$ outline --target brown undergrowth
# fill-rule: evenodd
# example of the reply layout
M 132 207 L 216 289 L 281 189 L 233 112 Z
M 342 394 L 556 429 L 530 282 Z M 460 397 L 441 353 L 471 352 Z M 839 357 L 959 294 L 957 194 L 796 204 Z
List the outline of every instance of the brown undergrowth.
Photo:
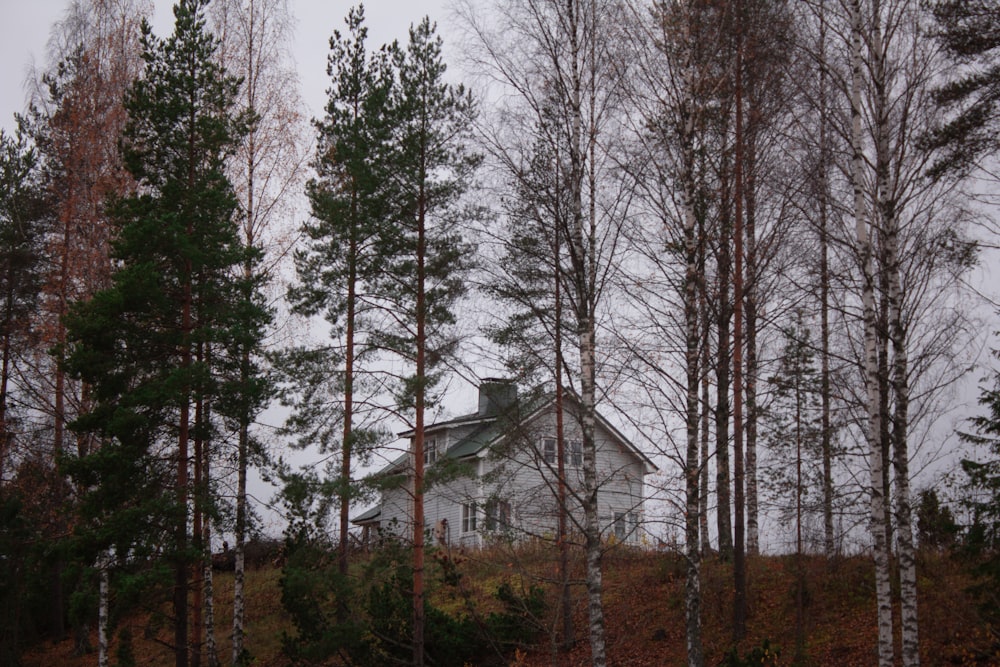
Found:
M 537 644 L 509 657 L 510 663 L 527 667 L 587 665 L 589 657 L 582 563 L 575 559 L 572 572 L 576 647 L 567 653 L 556 650 L 552 628 L 562 627 L 556 618 L 558 569 L 555 551 L 542 545 L 529 545 L 514 549 L 496 546 L 480 551 L 440 553 L 431 562 L 432 604 L 452 615 L 488 614 L 497 604 L 493 594 L 503 582 L 520 591 L 538 583 L 549 591 L 549 615 L 538 620 L 540 630 Z M 605 555 L 604 595 L 609 663 L 616 666 L 667 666 L 684 664 L 684 563 L 678 555 L 615 547 Z M 832 559 L 804 557 L 804 641 L 801 665 L 849 667 L 874 665 L 876 636 L 873 570 L 870 559 L 859 557 Z M 959 560 L 937 553 L 922 553 L 918 569 L 922 665 L 1000 665 L 991 630 L 980 618 L 966 590 L 971 582 Z M 749 617 L 747 638 L 740 645 L 741 654 L 766 641 L 782 650 L 778 664 L 793 665 L 796 644 L 795 559 L 791 555 L 749 558 Z M 292 628 L 281 607 L 278 569 L 267 567 L 248 572 L 248 644 L 256 666 L 283 667 L 289 663 L 281 654 L 281 635 Z M 702 566 L 704 664 L 716 666 L 731 647 L 732 569 L 729 565 L 710 558 Z M 172 665 L 172 653 L 156 640 L 169 638 L 169 628 L 151 629 L 149 614 L 132 616 L 123 625 L 131 630 L 136 665 Z M 58 665 L 80 667 L 96 665 L 96 654 L 74 657 L 72 641 L 36 646 L 23 657 L 26 667 Z M 232 590 L 231 573 L 216 576 L 216 617 L 220 659 L 228 664 Z

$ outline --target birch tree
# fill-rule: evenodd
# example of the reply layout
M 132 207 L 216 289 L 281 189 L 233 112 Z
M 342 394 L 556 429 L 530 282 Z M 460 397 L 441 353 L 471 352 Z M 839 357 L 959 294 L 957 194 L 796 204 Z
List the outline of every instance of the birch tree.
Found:
M 561 146 L 565 171 L 559 177 L 566 192 L 566 233 L 563 238 L 569 262 L 562 280 L 567 316 L 572 320 L 575 352 L 579 369 L 577 377 L 569 378 L 580 391 L 584 483 L 582 487 L 589 637 L 593 665 L 604 665 L 607 661 L 602 595 L 602 543 L 597 501 L 600 482 L 596 465 L 595 418 L 598 398 L 597 371 L 602 356 L 597 344 L 597 332 L 618 248 L 620 225 L 628 201 L 609 172 L 615 136 L 617 93 L 624 72 L 617 66 L 628 61 L 617 49 L 623 43 L 614 38 L 618 4 L 584 0 L 557 2 L 549 0 L 528 0 L 491 9 L 469 2 L 462 7 L 463 17 L 476 45 L 476 62 L 510 102 L 505 112 L 530 127 L 536 120 L 549 122 L 553 136 L 552 145 Z
M 252 251 L 247 254 L 242 269 L 245 300 L 252 300 L 254 290 L 267 289 L 290 250 L 288 217 L 295 211 L 290 201 L 302 183 L 305 165 L 303 114 L 297 78 L 291 63 L 292 16 L 285 0 L 228 0 L 210 5 L 209 16 L 220 43 L 216 56 L 221 65 L 244 79 L 235 104 L 254 119 L 230 162 L 229 171 L 242 208 L 241 235 L 244 246 Z M 234 546 L 235 555 L 232 636 L 232 664 L 245 664 L 245 549 L 248 519 L 247 475 L 252 457 L 259 456 L 260 443 L 254 440 L 253 429 L 256 414 L 262 407 L 260 399 L 239 406 L 234 417 L 237 432 Z M 260 382 L 261 350 L 247 343 L 237 354 L 239 382 L 249 389 Z M 206 568 L 206 581 L 210 581 L 211 569 Z
M 71 3 L 63 18 L 53 28 L 48 47 L 51 62 L 47 70 L 38 75 L 29 114 L 31 130 L 44 168 L 45 182 L 58 226 L 48 237 L 48 268 L 39 305 L 31 324 L 41 338 L 35 351 L 32 370 L 34 402 L 46 421 L 45 431 L 50 434 L 53 460 L 67 449 L 66 424 L 90 408 L 89 388 L 68 379 L 60 355 L 67 338 L 64 319 L 72 302 L 88 299 L 94 292 L 107 286 L 111 269 L 109 256 L 113 233 L 105 208 L 108 199 L 129 194 L 135 183 L 124 168 L 117 145 L 127 119 L 123 102 L 128 88 L 141 69 L 140 20 L 152 12 L 151 4 L 142 0 L 83 0 Z M 62 575 L 54 578 L 53 606 L 57 608 L 57 634 L 62 634 L 64 600 Z M 90 435 L 76 434 L 72 454 L 85 457 L 97 444 Z M 85 642 L 86 632 L 80 631 L 76 637 Z

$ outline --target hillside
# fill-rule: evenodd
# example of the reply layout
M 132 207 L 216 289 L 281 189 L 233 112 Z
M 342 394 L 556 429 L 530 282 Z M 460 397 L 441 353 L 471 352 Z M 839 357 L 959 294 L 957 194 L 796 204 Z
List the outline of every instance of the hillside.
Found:
M 614 550 L 606 557 L 605 596 L 610 664 L 628 666 L 683 665 L 683 565 L 677 557 L 644 551 Z M 805 559 L 805 664 L 847 667 L 873 665 L 876 637 L 872 566 L 868 559 L 856 557 L 832 561 L 813 557 Z M 921 656 L 923 665 L 1000 665 L 1000 647 L 991 643 L 989 627 L 979 616 L 966 590 L 971 580 L 956 560 L 935 554 L 923 554 L 920 565 Z M 749 632 L 744 651 L 767 640 L 781 651 L 777 664 L 793 665 L 795 641 L 795 582 L 793 557 L 761 557 L 750 560 L 751 587 Z M 458 585 L 443 583 L 439 561 L 436 565 L 433 604 L 453 615 L 465 614 L 469 608 L 489 609 L 491 591 L 498 582 L 525 583 L 518 570 L 543 575 L 553 564 L 540 553 L 487 551 L 462 555 L 457 566 L 461 575 Z M 281 606 L 280 569 L 265 567 L 248 573 L 250 636 L 255 666 L 276 667 L 290 664 L 281 652 L 281 634 L 293 628 Z M 704 637 L 706 665 L 717 665 L 729 647 L 730 567 L 711 560 L 705 564 L 703 580 Z M 148 614 L 132 616 L 122 624 L 132 634 L 136 665 L 172 665 L 171 653 L 152 638 L 167 635 Z M 508 664 L 528 666 L 588 664 L 586 640 L 556 662 L 543 632 L 537 644 L 506 658 Z M 78 667 L 96 665 L 96 654 L 74 657 L 72 640 L 35 647 L 23 660 L 27 667 L 58 665 Z M 232 576 L 220 573 L 216 582 L 221 657 L 228 656 L 225 623 L 231 610 Z M 582 586 L 575 593 L 577 635 L 585 638 L 585 611 Z

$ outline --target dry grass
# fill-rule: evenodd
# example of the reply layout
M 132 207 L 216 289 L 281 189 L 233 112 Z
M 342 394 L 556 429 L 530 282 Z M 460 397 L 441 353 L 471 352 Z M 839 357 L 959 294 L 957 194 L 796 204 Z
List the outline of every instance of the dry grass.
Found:
M 619 548 L 608 553 L 605 560 L 604 597 L 610 663 L 617 666 L 684 665 L 684 564 L 677 556 Z M 874 661 L 876 636 L 873 576 L 870 559 L 850 558 L 833 561 L 809 556 L 803 563 L 806 586 L 804 664 L 843 667 L 872 665 Z M 1000 665 L 987 628 L 964 591 L 971 581 L 954 559 L 929 553 L 921 558 L 919 569 L 922 663 L 926 665 Z M 533 544 L 514 550 L 498 546 L 483 551 L 449 554 L 462 576 L 459 587 L 441 585 L 442 561 L 431 560 L 432 603 L 452 614 L 485 613 L 495 608 L 494 592 L 503 581 L 521 590 L 537 583 L 549 591 L 550 610 L 557 609 L 554 584 L 558 574 L 556 555 L 551 548 Z M 748 638 L 741 646 L 745 650 L 767 639 L 783 649 L 781 664 L 791 665 L 795 644 L 795 563 L 792 557 L 762 557 L 749 559 L 750 584 Z M 281 653 L 281 634 L 291 628 L 280 604 L 279 570 L 267 568 L 248 572 L 248 645 L 258 666 L 284 667 L 287 663 Z M 706 665 L 716 665 L 730 646 L 732 571 L 730 565 L 709 559 L 703 566 L 703 631 Z M 574 621 L 579 641 L 573 652 L 555 657 L 550 639 L 543 636 L 535 649 L 511 659 L 512 665 L 587 665 L 585 592 L 581 560 L 572 561 Z M 25 656 L 25 666 L 91 667 L 97 656 L 73 657 L 71 641 L 40 646 Z M 155 666 L 173 664 L 170 651 L 144 635 L 148 617 L 130 618 L 137 664 Z M 221 658 L 229 656 L 229 621 L 231 617 L 232 575 L 216 576 L 216 615 Z M 556 618 L 543 619 L 546 627 L 556 627 Z

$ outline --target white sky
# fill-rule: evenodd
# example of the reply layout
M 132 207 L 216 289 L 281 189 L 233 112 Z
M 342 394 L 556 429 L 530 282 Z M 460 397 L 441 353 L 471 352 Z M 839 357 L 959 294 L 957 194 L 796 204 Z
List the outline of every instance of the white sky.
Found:
M 61 18 L 68 4 L 69 0 L 0 0 L 0 89 L 0 126 L 10 133 L 14 127 L 13 113 L 23 111 L 25 104 L 25 83 L 32 63 L 42 70 L 46 63 L 46 45 L 52 25 Z M 312 116 L 321 116 L 327 87 L 326 64 L 329 38 L 335 28 L 342 29 L 348 9 L 355 4 L 354 0 L 290 0 L 297 21 L 296 34 L 293 50 L 298 67 L 303 95 Z M 394 39 L 406 42 L 408 27 L 426 15 L 438 23 L 439 33 L 445 38 L 445 58 L 452 69 L 458 69 L 455 49 L 450 47 L 446 0 L 368 0 L 365 4 L 370 46 L 374 47 Z M 172 30 L 172 3 L 167 0 L 155 0 L 154 31 L 160 36 L 168 36 Z

